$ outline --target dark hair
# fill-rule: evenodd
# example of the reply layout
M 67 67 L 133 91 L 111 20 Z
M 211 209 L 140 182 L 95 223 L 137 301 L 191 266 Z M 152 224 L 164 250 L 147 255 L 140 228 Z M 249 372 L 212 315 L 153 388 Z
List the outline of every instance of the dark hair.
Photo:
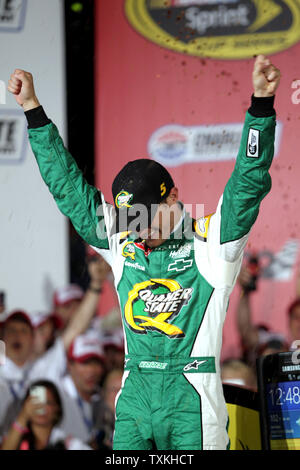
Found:
M 62 420 L 63 416 L 63 408 L 62 401 L 60 395 L 56 386 L 53 382 L 46 380 L 40 380 L 33 382 L 27 390 L 26 394 L 24 398 L 23 403 L 25 402 L 28 397 L 29 397 L 31 388 L 37 386 L 45 387 L 47 390 L 51 392 L 58 407 L 58 411 L 56 419 L 53 424 L 54 426 L 56 425 Z
M 259 356 L 263 354 L 266 349 L 273 349 L 275 354 L 275 351 L 280 352 L 287 351 L 289 350 L 288 346 L 284 340 L 277 339 L 273 338 L 275 339 L 270 339 L 270 340 L 262 344 L 258 347 L 257 354 Z
M 54 383 L 47 380 L 39 380 L 34 382 L 33 382 L 27 390 L 26 394 L 23 400 L 23 404 L 29 396 L 31 388 L 35 386 L 40 386 L 44 387 L 51 392 L 58 406 L 59 410 L 56 418 L 53 424 L 53 426 L 57 425 L 61 420 L 63 416 L 63 411 L 62 402 L 57 388 Z M 22 437 L 19 444 L 19 449 L 22 449 L 22 446 L 25 445 L 27 450 L 36 450 L 36 438 L 32 430 L 31 424 L 29 421 L 28 426 L 28 430 Z M 57 442 L 54 446 L 48 444 L 44 450 L 58 448 L 66 449 L 63 442 Z
M 33 333 L 33 327 L 31 323 L 30 322 L 29 318 L 26 317 L 23 311 L 16 311 L 12 314 L 11 314 L 3 324 L 3 330 L 5 330 L 5 327 L 11 322 L 19 322 L 27 325 L 31 330 Z

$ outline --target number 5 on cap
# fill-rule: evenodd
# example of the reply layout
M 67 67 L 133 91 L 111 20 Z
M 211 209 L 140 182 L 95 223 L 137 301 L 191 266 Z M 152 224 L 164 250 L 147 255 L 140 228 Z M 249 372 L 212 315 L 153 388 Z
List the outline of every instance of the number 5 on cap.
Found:
M 165 183 L 162 183 L 160 187 L 161 191 L 161 196 L 165 196 L 164 195 L 166 192 L 166 187 Z

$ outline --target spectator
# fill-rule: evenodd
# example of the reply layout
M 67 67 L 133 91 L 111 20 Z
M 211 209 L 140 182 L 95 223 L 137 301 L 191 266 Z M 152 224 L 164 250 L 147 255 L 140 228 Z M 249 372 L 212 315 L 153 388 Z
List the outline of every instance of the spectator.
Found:
M 300 296 L 293 301 L 293 302 L 288 308 L 288 320 L 290 336 L 289 338 L 291 345 L 291 349 L 296 349 L 300 348 Z
M 0 340 L 2 337 L 2 329 L 3 317 L 5 317 L 5 307 L 6 309 L 5 302 L 5 294 L 2 290 L 2 292 L 0 292 Z
M 88 447 L 83 444 L 73 440 L 69 435 L 68 439 L 59 426 L 63 416 L 63 409 L 61 399 L 58 391 L 56 387 L 53 383 L 46 381 L 37 381 L 28 390 L 24 399 L 22 407 L 17 419 L 12 425 L 9 431 L 3 440 L 2 446 L 2 450 L 45 450 L 53 448 L 66 449 L 87 449 Z M 46 403 L 39 402 L 30 392 L 35 385 L 46 389 Z
M 283 335 L 267 331 L 266 330 L 264 334 L 263 331 L 260 335 L 260 341 L 257 347 L 257 356 L 264 356 L 277 353 L 284 352 L 288 351 L 289 349 L 288 345 Z
M 29 315 L 23 311 L 19 310 L 12 312 L 7 316 L 3 325 L 3 337 L 6 347 L 6 357 L 5 364 L 2 365 L 0 369 L 0 377 L 6 381 L 13 399 L 21 398 L 24 394 L 28 375 L 30 370 L 30 359 L 33 347 L 33 327 Z
M 97 418 L 97 422 L 96 426 L 99 430 L 97 437 L 97 444 L 98 448 L 111 449 L 112 447 L 113 436 L 115 421 L 115 408 L 117 396 L 121 388 L 122 384 L 123 369 L 113 369 L 107 374 L 103 384 L 103 401 L 100 413 Z
M 222 363 L 221 368 L 221 377 L 223 383 L 244 387 L 248 389 L 255 390 L 257 389 L 256 377 L 253 369 L 242 361 L 238 359 L 228 359 Z
M 1 445 L 3 435 L 4 433 L 4 425 L 6 418 L 7 412 L 12 401 L 12 397 L 8 386 L 6 382 L 0 378 L 0 443 Z
M 6 348 L 6 355 L 19 366 L 23 366 L 31 352 L 33 336 L 33 326 L 30 317 L 25 311 L 19 310 L 15 310 L 8 315 L 3 323 L 3 338 Z
M 81 305 L 84 295 L 83 290 L 78 286 L 74 284 L 70 284 L 70 285 L 60 288 L 55 291 L 53 299 L 54 307 L 54 313 L 57 323 L 62 331 L 66 328 Z M 89 257 L 87 258 L 88 272 L 90 278 L 90 282 L 87 290 L 91 291 L 97 294 L 101 292 L 103 283 L 111 272 L 111 268 L 104 258 L 97 254 L 97 256 Z
M 4 314 L 6 306 L 5 305 L 5 293 L 4 291 L 0 291 L 0 316 Z
M 125 352 L 124 351 L 124 337 L 122 329 L 115 329 L 104 332 L 102 342 L 105 354 L 106 366 L 107 372 L 116 369 L 123 369 L 124 365 Z
M 33 358 L 35 359 L 41 356 L 54 345 L 56 337 L 55 336 L 60 324 L 58 323 L 57 318 L 53 313 L 48 313 L 38 312 L 33 314 L 31 319 L 34 327 L 34 347 Z
M 98 417 L 102 403 L 102 399 L 99 384 L 103 378 L 105 373 L 105 365 L 103 351 L 99 337 L 96 333 L 89 331 L 84 335 L 78 336 L 72 344 L 68 352 L 68 374 L 62 380 L 60 389 L 62 394 L 65 411 L 64 419 L 62 425 L 66 433 L 73 433 L 74 436 L 87 443 L 93 441 L 98 431 L 95 424 L 97 415 Z
M 103 266 L 103 262 L 100 258 L 97 263 L 94 262 L 91 268 L 93 275 L 90 286 L 76 311 L 59 337 L 54 341 L 53 345 L 40 356 L 36 360 L 32 360 L 34 352 L 34 332 L 32 323 L 30 318 L 26 313 L 21 311 L 13 312 L 5 319 L 3 338 L 6 344 L 6 352 L 7 356 L 5 364 L 0 369 L 0 377 L 7 381 L 12 395 L 15 400 L 19 400 L 23 398 L 26 390 L 32 381 L 40 379 L 48 379 L 54 382 L 59 382 L 61 378 L 66 372 L 66 352 L 75 338 L 82 333 L 89 327 L 91 320 L 95 313 L 98 305 L 102 282 L 105 277 L 106 272 Z
M 245 264 L 241 269 L 238 279 L 241 289 L 241 294 L 237 309 L 237 325 L 241 340 L 242 352 L 243 360 L 254 369 L 255 367 L 256 358 L 265 350 L 270 347 L 274 346 L 275 353 L 288 350 L 287 343 L 283 336 L 269 330 L 269 326 L 262 324 L 256 325 L 252 323 L 251 307 L 250 302 L 251 293 L 255 290 L 248 287 L 252 282 L 252 273 Z M 276 340 L 278 342 L 270 345 L 268 341 Z
M 84 292 L 81 287 L 75 284 L 69 284 L 69 285 L 59 288 L 54 292 L 53 300 L 54 312 L 57 322 L 62 330 L 66 328 L 72 317 L 80 305 L 82 300 L 84 296 Z

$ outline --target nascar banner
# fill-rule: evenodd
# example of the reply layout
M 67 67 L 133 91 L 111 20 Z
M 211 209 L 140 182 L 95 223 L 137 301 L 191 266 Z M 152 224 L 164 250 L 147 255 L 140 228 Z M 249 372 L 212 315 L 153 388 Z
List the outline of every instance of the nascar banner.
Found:
M 204 204 L 204 216 L 213 213 L 233 168 L 239 145 L 245 113 L 250 104 L 254 55 L 267 54 L 282 72 L 281 84 L 276 97 L 277 124 L 274 161 L 271 171 L 273 186 L 271 192 L 263 202 L 259 216 L 252 231 L 246 250 L 248 256 L 255 252 L 259 260 L 261 274 L 257 291 L 252 295 L 253 321 L 267 324 L 273 330 L 288 333 L 286 309 L 295 296 L 300 233 L 298 179 L 300 163 L 297 153 L 299 145 L 300 93 L 300 73 L 296 58 L 300 52 L 300 0 L 294 0 L 141 0 L 116 0 L 112 2 L 96 2 L 96 165 L 97 183 L 108 201 L 112 202 L 111 184 L 115 175 L 129 160 L 146 157 L 156 160 L 168 168 L 178 186 L 180 199 L 192 209 L 192 216 L 196 216 L 198 204 Z M 239 294 L 237 286 L 232 295 L 225 324 L 223 348 L 223 357 L 240 355 L 235 315 Z M 252 145 L 254 158 L 256 134 L 249 136 L 249 153 Z
M 65 106 L 64 97 L 65 91 L 63 6 L 61 0 L 1 0 L 0 5 L 0 54 L 2 59 L 0 77 L 0 212 L 1 216 L 0 251 L 0 292 L 4 290 L 7 310 L 22 309 L 30 312 L 52 309 L 52 294 L 54 289 L 65 284 L 68 278 L 68 252 L 66 219 L 61 215 L 40 176 L 39 171 L 28 142 L 27 131 L 27 123 L 22 110 L 17 104 L 13 96 L 6 91 L 9 78 L 17 67 L 33 73 L 37 94 L 47 113 L 59 127 L 64 138 L 65 132 Z

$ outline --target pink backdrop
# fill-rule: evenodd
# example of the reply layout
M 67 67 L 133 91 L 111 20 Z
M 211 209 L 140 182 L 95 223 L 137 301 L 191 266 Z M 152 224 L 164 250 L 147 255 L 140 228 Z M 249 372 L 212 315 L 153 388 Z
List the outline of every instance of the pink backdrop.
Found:
M 155 130 L 167 124 L 179 124 L 185 126 L 193 126 L 243 122 L 245 112 L 249 106 L 252 89 L 251 79 L 253 59 L 235 60 L 220 60 L 190 56 L 161 47 L 151 42 L 134 30 L 125 16 L 123 0 L 115 0 L 111 2 L 96 2 L 96 69 L 95 73 L 96 93 L 96 126 L 95 130 L 97 186 L 103 191 L 107 200 L 112 203 L 111 184 L 114 176 L 127 161 L 149 155 L 147 148 L 149 139 Z M 277 264 L 289 258 L 289 252 L 277 257 L 287 241 L 291 239 L 296 243 L 300 237 L 300 215 L 299 180 L 300 171 L 299 144 L 300 104 L 292 104 L 292 82 L 299 77 L 300 43 L 284 51 L 272 55 L 271 59 L 282 72 L 282 81 L 276 97 L 277 119 L 283 124 L 279 152 L 274 161 L 271 172 L 273 184 L 271 193 L 263 202 L 259 216 L 251 234 L 247 250 L 267 250 L 276 256 Z M 179 189 L 180 198 L 186 203 L 205 203 L 205 214 L 214 212 L 219 198 L 234 166 L 234 160 L 217 162 L 187 163 L 169 169 Z M 287 334 L 287 324 L 286 307 L 295 296 L 298 252 L 296 248 L 295 260 L 291 262 L 291 272 L 287 280 L 261 279 L 258 292 L 253 295 L 253 320 L 269 324 L 274 329 Z M 235 313 L 239 290 L 237 286 L 232 295 L 224 329 L 223 357 L 239 356 L 238 336 L 235 324 Z M 105 297 L 101 313 L 108 310 Z M 112 297 L 108 294 L 107 301 L 111 307 Z

